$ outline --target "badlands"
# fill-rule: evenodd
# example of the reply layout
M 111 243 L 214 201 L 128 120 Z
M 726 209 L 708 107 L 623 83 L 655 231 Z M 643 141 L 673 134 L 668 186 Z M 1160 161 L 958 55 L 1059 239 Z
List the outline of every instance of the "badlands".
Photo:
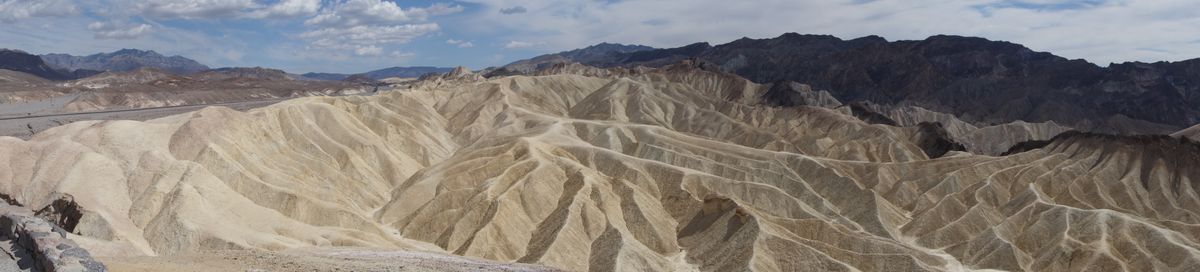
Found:
M 364 266 L 353 270 L 783 271 L 1200 271 L 1200 143 L 1166 136 L 1118 136 L 1062 131 L 1053 124 L 1006 124 L 983 128 L 946 121 L 948 117 L 916 108 L 875 108 L 873 114 L 888 116 L 896 125 L 863 122 L 867 107 L 846 106 L 824 93 L 799 84 L 786 87 L 758 84 L 690 60 L 657 69 L 595 68 L 565 64 L 533 74 L 485 78 L 462 69 L 437 77 L 427 77 L 407 87 L 364 96 L 304 97 L 242 112 L 219 106 L 145 121 L 81 121 L 45 130 L 27 139 L 0 137 L 0 195 L 10 204 L 36 209 L 62 206 L 47 214 L 75 242 L 113 270 L 145 271 L 205 267 L 194 271 L 248 269 L 305 270 L 340 260 Z M 416 260 L 409 266 L 372 266 L 372 261 Z M 919 125 L 941 117 L 945 124 Z

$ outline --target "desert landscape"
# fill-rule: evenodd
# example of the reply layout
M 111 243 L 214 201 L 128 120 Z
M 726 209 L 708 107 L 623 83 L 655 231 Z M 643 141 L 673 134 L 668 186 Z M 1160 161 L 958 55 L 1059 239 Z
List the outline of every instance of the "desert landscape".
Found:
M 912 39 L 785 32 L 712 44 L 698 41 L 708 36 L 667 27 L 676 22 L 647 20 L 629 28 L 636 38 L 662 33 L 680 47 L 625 44 L 628 32 L 603 36 L 589 46 L 470 37 L 443 18 L 469 21 L 471 28 L 498 29 L 554 11 L 588 18 L 585 6 L 634 17 L 645 2 L 538 5 L 531 3 L 454 2 L 418 4 L 379 0 L 180 2 L 83 3 L 0 0 L 0 37 L 12 38 L 14 48 L 0 50 L 0 247 L 1 271 L 1200 271 L 1200 59 L 1149 61 L 1142 55 L 1104 65 L 987 37 L 935 33 Z M 96 44 L 82 51 L 48 43 L 29 22 L 115 15 L 99 4 L 136 11 L 125 20 L 99 21 L 86 26 Z M 1017 2 L 962 7 L 1017 24 L 1006 12 L 1037 11 L 1032 16 L 1152 7 L 1143 4 Z M 128 43 L 173 53 L 213 36 L 193 27 L 223 30 L 221 45 L 245 49 L 244 43 L 286 51 L 286 57 L 195 49 L 198 59 L 141 49 L 98 50 Z M 697 29 L 752 31 L 763 22 L 746 23 L 731 15 L 727 21 L 696 21 Z M 433 58 L 401 50 L 422 48 L 421 39 L 433 39 Z M 398 66 L 394 63 L 456 63 L 464 65 Z M 295 39 L 308 44 L 303 48 L 271 42 Z M 1177 43 L 1169 52 L 1189 52 L 1192 43 Z M 867 1 L 854 7 L 879 7 L 889 1 Z M 563 26 L 604 33 L 578 22 Z M 765 1 L 796 13 L 808 9 Z M 879 20 L 898 20 L 904 12 L 888 13 Z M 307 30 L 275 38 L 266 33 Z

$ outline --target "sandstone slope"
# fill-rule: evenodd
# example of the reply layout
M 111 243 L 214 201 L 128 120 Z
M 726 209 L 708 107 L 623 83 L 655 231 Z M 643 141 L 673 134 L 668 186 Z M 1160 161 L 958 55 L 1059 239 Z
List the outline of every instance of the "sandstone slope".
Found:
M 1171 135 L 1177 137 L 1184 137 L 1189 138 L 1196 141 L 1200 141 L 1200 125 L 1197 125 L 1177 132 Z
M 215 108 L 148 121 L 78 122 L 42 132 L 28 141 L 0 137 L 0 192 L 22 205 L 41 207 L 59 193 L 73 194 L 83 211 L 74 236 L 96 255 L 177 255 L 215 249 L 286 249 L 341 246 L 427 250 L 507 262 L 536 263 L 573 271 L 769 271 L 1152 270 L 1183 271 L 1200 269 L 1200 196 L 1197 191 L 1200 144 L 1163 137 L 1120 137 L 1070 133 L 1054 138 L 1046 147 L 1004 157 L 953 153 L 931 160 L 918 143 L 919 128 L 868 124 L 843 111 L 811 106 L 774 107 L 760 102 L 773 87 L 686 64 L 607 77 L 565 74 L 484 79 L 468 73 L 425 79 L 412 89 L 362 97 L 308 97 L 244 112 Z

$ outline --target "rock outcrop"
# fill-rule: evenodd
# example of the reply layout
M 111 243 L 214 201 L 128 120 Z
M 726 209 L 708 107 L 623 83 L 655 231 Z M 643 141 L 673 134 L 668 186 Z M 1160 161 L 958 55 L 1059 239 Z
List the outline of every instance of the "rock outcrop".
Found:
M 65 272 L 98 272 L 107 271 L 106 266 L 92 258 L 91 254 L 85 249 L 80 247 L 69 238 L 66 231 L 54 224 L 31 214 L 17 207 L 0 204 L 0 234 L 0 239 L 11 242 L 14 248 L 5 248 L 4 252 L 15 252 L 16 256 L 32 258 L 33 267 L 30 271 Z

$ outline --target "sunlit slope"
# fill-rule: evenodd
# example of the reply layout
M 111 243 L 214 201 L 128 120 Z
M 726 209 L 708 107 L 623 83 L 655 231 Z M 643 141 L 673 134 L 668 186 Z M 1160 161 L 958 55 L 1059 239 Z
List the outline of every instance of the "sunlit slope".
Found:
M 576 73 L 485 79 L 462 73 L 423 81 L 412 89 L 364 97 L 302 98 L 243 113 L 217 107 L 146 122 L 121 121 L 76 123 L 46 131 L 27 141 L 0 137 L 0 192 L 27 206 L 44 206 L 57 193 L 72 194 L 85 211 L 77 232 L 84 245 L 102 254 L 170 254 L 220 248 L 284 249 L 312 246 L 355 246 L 431 250 L 503 261 L 538 263 L 575 271 L 699 270 L 704 271 L 899 271 L 985 269 L 1016 270 L 1187 270 L 1200 268 L 1197 180 L 1200 148 L 1171 138 L 1122 138 L 1082 134 L 1059 136 L 1046 147 L 1005 157 L 981 156 L 956 152 L 932 161 L 914 141 L 918 129 L 867 124 L 839 110 L 814 107 L 770 107 L 759 102 L 769 87 L 686 64 L 654 70 Z

